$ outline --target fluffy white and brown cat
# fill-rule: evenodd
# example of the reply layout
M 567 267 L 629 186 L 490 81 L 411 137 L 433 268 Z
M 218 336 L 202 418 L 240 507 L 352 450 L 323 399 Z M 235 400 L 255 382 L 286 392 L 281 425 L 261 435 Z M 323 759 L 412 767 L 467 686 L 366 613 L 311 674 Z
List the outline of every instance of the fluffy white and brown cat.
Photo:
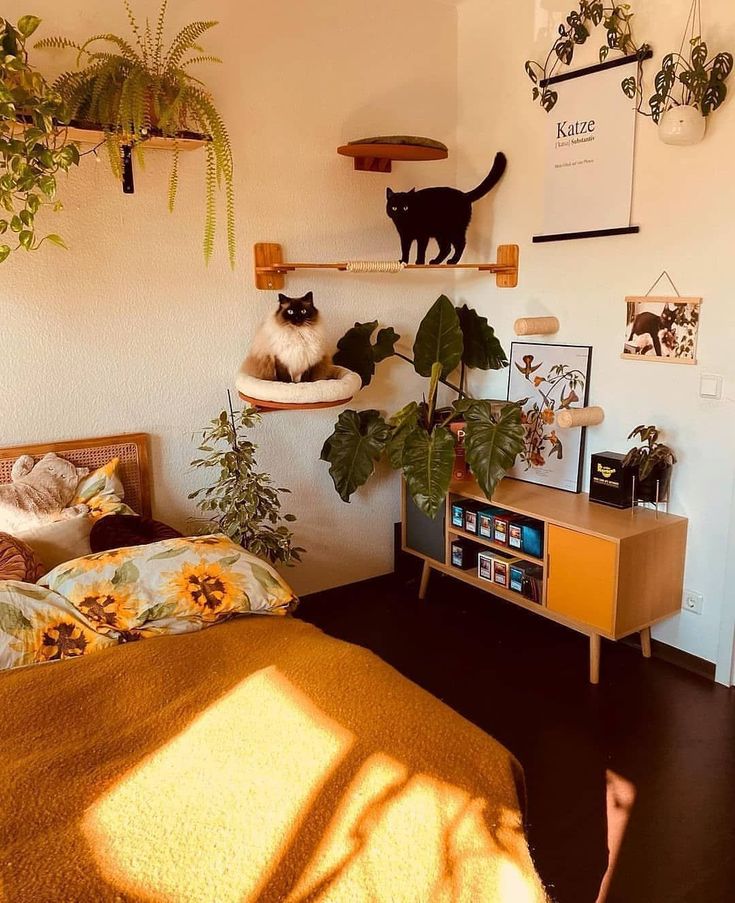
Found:
M 314 304 L 312 291 L 300 298 L 290 298 L 282 294 L 278 295 L 278 307 L 263 323 L 258 330 L 244 365 L 245 373 L 260 379 L 297 383 L 332 378 L 335 371 L 329 356 L 325 351 L 325 342 L 320 322 L 319 312 Z

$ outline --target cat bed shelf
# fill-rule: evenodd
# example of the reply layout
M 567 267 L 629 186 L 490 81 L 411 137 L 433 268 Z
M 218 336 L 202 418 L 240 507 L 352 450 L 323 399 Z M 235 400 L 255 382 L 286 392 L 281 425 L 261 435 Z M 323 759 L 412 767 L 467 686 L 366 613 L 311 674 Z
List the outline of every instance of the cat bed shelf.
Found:
M 395 261 L 357 261 L 312 263 L 302 262 L 284 262 L 282 245 L 275 243 L 257 243 L 254 247 L 254 268 L 256 289 L 265 290 L 282 290 L 285 285 L 285 274 L 299 270 L 332 270 L 354 273 L 396 273 L 405 270 L 472 270 L 495 275 L 498 288 L 514 288 L 518 285 L 519 245 L 499 245 L 496 263 L 420 264 L 401 264 Z
M 299 383 L 289 383 L 257 379 L 244 372 L 241 366 L 236 379 L 236 385 L 240 398 L 262 411 L 279 410 L 304 410 L 336 407 L 348 403 L 361 388 L 361 377 L 352 371 L 344 368 L 336 368 L 337 376 L 333 379 Z
M 448 148 L 444 144 L 433 139 L 411 136 L 381 136 L 354 140 L 337 148 L 338 154 L 354 158 L 354 170 L 387 173 L 392 172 L 392 161 L 433 161 L 448 158 Z

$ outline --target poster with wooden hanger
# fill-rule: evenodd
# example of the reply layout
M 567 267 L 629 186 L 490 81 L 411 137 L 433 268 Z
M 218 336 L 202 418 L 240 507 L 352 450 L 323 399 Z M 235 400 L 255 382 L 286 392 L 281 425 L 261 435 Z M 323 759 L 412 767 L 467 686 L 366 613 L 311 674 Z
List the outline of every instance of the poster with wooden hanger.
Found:
M 546 124 L 546 164 L 543 232 L 533 237 L 535 243 L 635 233 L 640 230 L 630 222 L 631 212 L 636 116 L 636 100 L 624 94 L 620 82 L 627 77 L 636 77 L 640 61 L 636 54 L 603 63 L 564 73 L 542 82 L 540 87 L 565 82 Z

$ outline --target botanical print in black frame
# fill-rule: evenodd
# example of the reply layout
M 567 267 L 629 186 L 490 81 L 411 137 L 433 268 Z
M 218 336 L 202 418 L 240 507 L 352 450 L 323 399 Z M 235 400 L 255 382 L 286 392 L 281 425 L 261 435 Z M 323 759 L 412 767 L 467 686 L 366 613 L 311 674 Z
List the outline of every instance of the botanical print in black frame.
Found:
M 508 392 L 508 401 L 522 401 L 522 416 L 525 433 L 524 448 L 507 476 L 521 480 L 576 493 L 581 491 L 586 428 L 561 429 L 555 424 L 558 411 L 586 406 L 588 401 L 592 351 L 592 346 L 513 342 L 511 346 Z

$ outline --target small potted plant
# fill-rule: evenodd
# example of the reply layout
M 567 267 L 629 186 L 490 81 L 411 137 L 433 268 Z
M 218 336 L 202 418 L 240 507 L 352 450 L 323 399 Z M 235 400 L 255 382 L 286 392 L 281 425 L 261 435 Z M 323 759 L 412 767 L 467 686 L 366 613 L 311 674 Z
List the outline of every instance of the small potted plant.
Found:
M 224 188 L 226 203 L 226 234 L 230 263 L 234 266 L 235 250 L 233 172 L 233 155 L 227 130 L 211 94 L 202 81 L 191 73 L 192 66 L 222 62 L 200 46 L 201 37 L 218 23 L 214 21 L 195 21 L 182 28 L 167 47 L 164 41 L 167 0 L 163 0 L 155 25 L 139 25 L 128 0 L 123 0 L 132 35 L 127 39 L 110 33 L 95 35 L 80 43 L 65 37 L 48 37 L 36 43 L 37 48 L 76 51 L 76 68 L 59 76 L 53 86 L 63 98 L 75 123 L 103 130 L 113 172 L 119 179 L 122 174 L 121 154 L 123 146 L 131 147 L 140 155 L 150 137 L 174 138 L 173 155 L 168 195 L 169 209 L 173 211 L 178 185 L 178 148 L 174 139 L 206 136 L 206 203 L 204 237 L 204 257 L 208 262 L 213 251 L 216 225 L 216 194 L 220 186 Z
M 54 233 L 38 238 L 34 219 L 39 211 L 49 206 L 58 210 L 62 206 L 55 198 L 57 185 L 56 175 L 79 163 L 79 149 L 75 143 L 67 140 L 67 132 L 62 124 L 67 115 L 61 97 L 28 62 L 26 43 L 41 22 L 36 16 L 25 15 L 14 25 L 0 17 L 0 207 L 0 264 L 16 249 L 35 250 L 45 241 L 64 246 L 62 239 Z
M 204 456 L 194 460 L 191 465 L 196 468 L 213 469 L 216 476 L 214 482 L 191 493 L 188 498 L 198 500 L 197 505 L 204 515 L 202 529 L 210 533 L 213 528 L 223 533 L 252 553 L 268 559 L 272 563 L 292 564 L 301 560 L 301 555 L 305 550 L 295 545 L 293 534 L 286 525 L 296 519 L 292 514 L 281 515 L 280 495 L 290 490 L 275 487 L 269 474 L 256 471 L 257 464 L 255 456 L 258 447 L 246 437 L 246 432 L 259 422 L 260 416 L 254 408 L 248 406 L 236 415 L 230 404 L 230 412 L 222 411 L 202 433 L 202 442 L 198 449 Z
M 696 18 L 690 14 L 691 27 L 688 57 L 679 52 L 669 53 L 663 57 L 661 68 L 655 77 L 655 92 L 649 101 L 652 118 L 658 125 L 660 139 L 665 143 L 673 145 L 691 145 L 701 141 L 705 133 L 707 117 L 722 105 L 727 93 L 726 81 L 733 69 L 733 55 L 728 52 L 719 52 L 711 57 L 707 43 L 698 35 L 693 32 Z
M 628 439 L 637 437 L 642 444 L 629 450 L 623 462 L 623 466 L 634 469 L 635 483 L 635 500 L 654 503 L 668 500 L 672 467 L 676 462 L 676 457 L 670 447 L 658 441 L 660 430 L 655 426 L 639 425 L 629 434 Z
M 386 420 L 378 410 L 343 411 L 321 453 L 340 497 L 347 503 L 354 492 L 371 478 L 377 462 L 385 458 L 391 467 L 404 473 L 409 495 L 421 513 L 432 519 L 436 518 L 449 490 L 455 463 L 456 440 L 449 425 L 463 421 L 465 458 L 483 492 L 489 497 L 523 448 L 523 431 L 520 408 L 513 403 L 470 398 L 464 387 L 466 369 L 499 369 L 507 365 L 507 357 L 487 320 L 465 305 L 457 310 L 444 294 L 430 308 L 418 328 L 411 358 L 393 348 L 400 337 L 392 328 L 381 329 L 372 343 L 377 321 L 355 325 L 339 342 L 334 362 L 359 373 L 365 386 L 372 380 L 376 364 L 393 355 L 411 364 L 417 373 L 429 381 L 421 399 L 410 402 Z M 440 384 L 454 390 L 458 397 L 451 405 L 440 408 L 437 402 Z M 459 385 L 450 381 L 450 376 L 459 368 Z

